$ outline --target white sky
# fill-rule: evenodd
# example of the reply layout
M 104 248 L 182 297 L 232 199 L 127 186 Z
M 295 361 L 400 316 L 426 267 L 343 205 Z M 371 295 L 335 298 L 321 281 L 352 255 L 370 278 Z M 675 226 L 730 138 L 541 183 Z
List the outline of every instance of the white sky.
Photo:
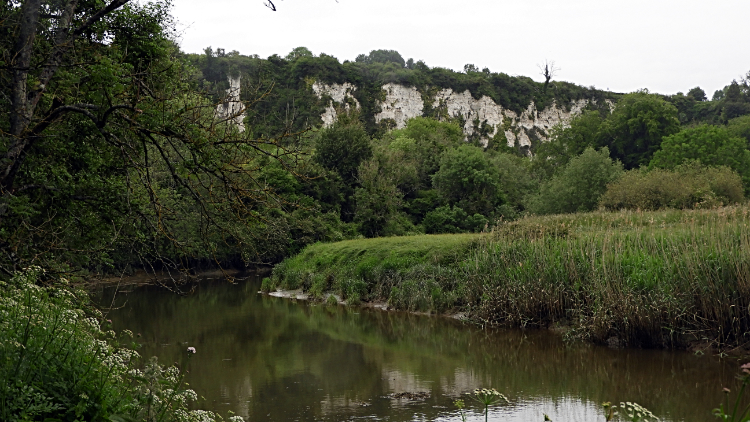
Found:
M 541 79 L 537 65 L 551 59 L 561 69 L 555 79 L 619 92 L 629 92 L 642 88 L 662 94 L 671 94 L 700 85 L 711 98 L 713 92 L 750 71 L 748 44 L 750 40 L 750 0 L 432 0 L 292 0 L 276 0 L 276 13 L 265 7 L 262 0 L 174 0 L 174 14 L 182 31 L 182 49 L 196 54 L 209 46 L 267 57 L 273 54 L 284 56 L 295 47 L 306 46 L 316 55 L 323 52 L 344 61 L 375 49 L 398 50 L 405 59 L 423 60 L 429 65 L 461 70 L 466 62 L 498 72 Z

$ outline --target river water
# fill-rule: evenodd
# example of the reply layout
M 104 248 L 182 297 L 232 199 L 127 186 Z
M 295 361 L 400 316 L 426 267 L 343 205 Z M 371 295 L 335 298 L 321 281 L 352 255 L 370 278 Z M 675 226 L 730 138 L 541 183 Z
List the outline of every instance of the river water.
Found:
M 204 399 L 195 406 L 227 415 L 229 410 L 251 421 L 324 421 L 363 420 L 404 421 L 461 421 L 461 417 L 453 402 L 460 398 L 466 402 L 465 415 L 470 422 L 484 420 L 480 405 L 472 402 L 467 394 L 476 388 L 494 388 L 508 397 L 509 403 L 490 407 L 489 420 L 543 422 L 545 413 L 554 421 L 605 421 L 601 402 L 638 402 L 666 421 L 716 421 L 710 411 L 722 401 L 721 387 L 736 389 L 737 360 L 691 353 L 650 350 L 620 350 L 586 344 L 564 342 L 560 336 L 545 330 L 486 329 L 446 318 L 376 310 L 312 304 L 258 294 L 260 282 L 256 276 L 233 284 L 221 279 L 207 279 L 182 290 L 193 290 L 182 296 L 158 286 L 126 287 L 105 287 L 94 293 L 97 302 L 115 307 L 108 314 L 116 330 L 129 329 L 138 334 L 143 357 L 158 356 L 162 364 L 176 364 L 187 372 L 186 381 Z M 196 353 L 190 357 L 186 347 L 195 347 Z

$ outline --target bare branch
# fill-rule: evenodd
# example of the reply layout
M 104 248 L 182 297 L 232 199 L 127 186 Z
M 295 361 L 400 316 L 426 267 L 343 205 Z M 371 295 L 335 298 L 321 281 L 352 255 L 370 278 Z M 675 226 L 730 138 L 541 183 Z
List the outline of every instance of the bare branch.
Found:
M 537 65 L 540 70 L 541 75 L 545 77 L 544 87 L 545 92 L 548 85 L 552 78 L 556 75 L 560 68 L 555 67 L 555 62 L 553 61 L 545 60 L 544 65 Z

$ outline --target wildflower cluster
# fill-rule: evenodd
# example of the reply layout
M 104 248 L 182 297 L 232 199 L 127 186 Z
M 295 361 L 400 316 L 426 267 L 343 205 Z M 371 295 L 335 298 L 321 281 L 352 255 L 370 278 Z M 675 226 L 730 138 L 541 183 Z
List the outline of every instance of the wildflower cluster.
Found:
M 636 403 L 630 402 L 621 402 L 619 406 L 614 406 L 609 402 L 604 402 L 603 406 L 605 410 L 605 417 L 607 421 L 614 420 L 614 417 L 619 416 L 623 419 L 632 422 L 657 422 L 660 420 L 653 413 L 644 407 Z
M 485 417 L 486 421 L 488 417 L 488 412 L 489 406 L 502 402 L 509 403 L 508 399 L 503 394 L 499 393 L 496 389 L 492 388 L 492 389 L 483 388 L 481 389 L 475 389 L 472 394 L 471 398 L 475 401 L 483 405 L 484 409 Z
M 37 285 L 38 278 L 43 274 L 41 269 L 31 268 L 15 275 L 9 282 L 0 282 L 0 381 L 0 420 L 10 422 L 47 419 L 66 421 L 95 420 L 117 420 L 179 422 L 211 422 L 223 419 L 212 411 L 188 410 L 188 405 L 198 399 L 193 390 L 184 389 L 180 372 L 176 367 L 164 368 L 153 357 L 142 370 L 136 368 L 140 360 L 139 354 L 130 348 L 120 346 L 115 331 L 104 331 L 101 322 L 104 318 L 101 313 L 85 305 L 87 298 L 85 293 L 71 290 L 62 281 L 47 287 Z M 231 422 L 242 422 L 242 417 L 233 416 Z M 132 340 L 132 332 L 125 332 L 124 336 Z
M 473 399 L 483 405 L 488 406 L 496 404 L 502 401 L 507 403 L 508 399 L 503 394 L 499 393 L 496 389 L 492 388 L 492 389 L 483 388 L 481 389 L 475 389 L 472 394 L 473 394 Z

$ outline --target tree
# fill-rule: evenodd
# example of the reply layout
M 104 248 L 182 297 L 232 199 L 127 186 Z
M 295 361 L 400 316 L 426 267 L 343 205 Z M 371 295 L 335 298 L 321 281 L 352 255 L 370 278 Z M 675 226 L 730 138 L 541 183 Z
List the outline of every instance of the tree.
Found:
M 304 57 L 313 57 L 313 54 L 308 48 L 304 47 L 298 47 L 294 49 L 284 58 L 289 61 L 293 61 L 299 58 Z
M 357 56 L 356 61 L 366 63 L 394 63 L 401 67 L 405 67 L 406 63 L 401 54 L 394 50 L 373 50 L 367 55 L 361 54 Z
M 372 155 L 372 150 L 369 136 L 359 122 L 337 122 L 329 128 L 321 130 L 316 141 L 315 159 L 319 164 L 328 169 L 336 171 L 345 181 L 352 182 L 356 180 L 357 169 L 361 163 Z
M 544 91 L 546 92 L 548 86 L 550 81 L 556 74 L 560 69 L 555 67 L 555 62 L 546 60 L 545 61 L 544 65 L 538 65 L 542 76 L 545 78 L 544 87 Z
M 359 179 L 362 187 L 356 189 L 355 195 L 356 207 L 354 222 L 359 225 L 361 233 L 368 237 L 375 237 L 384 234 L 387 223 L 395 218 L 402 203 L 403 195 L 386 173 L 382 174 L 376 161 L 370 160 L 361 165 L 359 169 Z
M 541 214 L 548 214 L 582 212 L 591 211 L 597 208 L 601 195 L 605 193 L 608 184 L 617 179 L 623 172 L 622 164 L 611 159 L 607 147 L 597 151 L 589 147 L 579 156 L 572 159 L 563 170 L 541 185 L 539 193 L 529 197 L 527 208 L 534 213 Z
M 356 211 L 354 194 L 357 186 L 357 170 L 361 163 L 372 156 L 372 148 L 370 144 L 370 138 L 361 124 L 355 118 L 352 121 L 340 120 L 330 127 L 322 130 L 318 134 L 315 144 L 314 160 L 323 167 L 337 174 L 342 183 L 338 185 L 340 195 L 342 199 L 340 214 L 343 221 L 352 222 Z
M 750 153 L 745 139 L 731 135 L 727 128 L 709 125 L 701 125 L 696 127 L 685 129 L 675 134 L 664 138 L 660 150 L 655 153 L 650 163 L 650 167 L 657 168 L 673 169 L 689 161 L 697 161 L 708 166 L 726 166 L 738 172 L 742 178 L 746 187 L 750 187 Z
M 748 146 L 750 149 L 750 115 L 747 115 L 739 117 L 730 120 L 727 124 L 727 131 L 734 136 L 740 137 L 744 139 L 748 142 Z
M 422 223 L 426 233 L 431 234 L 468 232 L 481 232 L 486 226 L 488 222 L 487 218 L 480 214 L 469 215 L 464 210 L 457 206 L 441 206 L 427 213 Z
M 503 199 L 498 170 L 480 148 L 469 145 L 462 145 L 456 148 L 447 150 L 440 159 L 440 169 L 433 175 L 433 186 L 450 205 L 457 205 L 470 214 L 478 213 L 486 216 L 491 214 L 495 207 L 501 203 Z
M 650 210 L 665 208 L 687 209 L 694 208 L 708 208 L 742 202 L 744 198 L 742 182 L 740 176 L 729 167 L 708 167 L 696 161 L 691 161 L 668 170 L 660 168 L 643 168 L 627 171 L 619 178 L 608 185 L 607 190 L 601 199 L 601 206 L 611 210 L 629 209 Z
M 231 244 L 237 256 L 248 242 L 249 226 L 260 227 L 255 207 L 269 199 L 270 189 L 254 177 L 253 159 L 268 155 L 289 168 L 293 154 L 276 139 L 254 140 L 214 117 L 214 104 L 192 91 L 192 70 L 183 63 L 171 37 L 172 25 L 167 1 L 141 5 L 127 0 L 99 1 L 30 1 L 6 3 L 0 6 L 0 30 L 3 55 L 0 70 L 0 131 L 0 270 L 7 274 L 32 264 L 59 270 L 94 269 L 113 265 L 116 259 L 158 261 L 165 266 L 179 266 L 179 259 L 199 255 L 218 261 L 220 246 Z M 191 241 L 186 240 L 185 230 L 190 230 Z
M 745 87 L 746 81 L 742 85 L 736 81 L 733 81 L 726 89 L 723 101 L 723 107 L 722 116 L 724 121 L 732 119 L 746 114 L 750 114 L 750 105 L 743 90 Z
M 692 88 L 688 93 L 687 96 L 691 97 L 696 101 L 700 102 L 707 101 L 707 99 L 705 91 L 699 87 L 694 87 L 696 88 Z
M 617 104 L 612 114 L 605 121 L 602 128 L 603 139 L 602 144 L 609 147 L 613 158 L 620 160 L 627 170 L 629 169 L 648 164 L 654 152 L 658 150 L 663 137 L 679 132 L 680 127 L 676 108 L 657 95 L 651 94 L 644 90 L 625 95 Z
M 534 157 L 532 161 L 532 167 L 541 173 L 542 177 L 546 179 L 551 177 L 554 173 L 563 168 L 571 159 L 580 155 L 587 148 L 591 147 L 595 148 L 601 147 L 603 142 L 602 127 L 604 120 L 599 112 L 595 110 L 586 110 L 581 114 L 574 117 L 568 127 L 561 125 L 554 127 L 551 133 L 551 138 L 549 142 L 541 143 L 534 153 Z
M 392 135 L 396 140 L 400 138 L 413 140 L 413 153 L 417 167 L 417 174 L 421 184 L 420 189 L 429 189 L 432 185 L 432 175 L 439 169 L 441 156 L 446 150 L 463 144 L 464 136 L 462 129 L 456 123 L 443 122 L 433 119 L 421 117 L 408 120 L 405 128 L 393 131 Z
M 476 73 L 480 72 L 479 68 L 473 64 L 465 64 L 463 70 L 464 68 L 464 73 L 468 74 L 472 73 Z

